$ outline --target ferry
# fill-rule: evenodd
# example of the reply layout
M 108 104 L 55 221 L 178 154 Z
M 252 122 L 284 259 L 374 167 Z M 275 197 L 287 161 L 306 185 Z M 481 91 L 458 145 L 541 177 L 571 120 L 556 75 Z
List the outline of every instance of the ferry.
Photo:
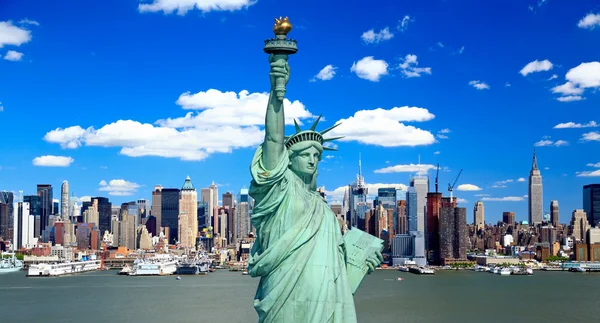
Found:
M 133 267 L 128 274 L 130 276 L 146 276 L 167 275 L 171 275 L 177 272 L 177 262 L 174 258 L 168 257 L 160 257 L 156 256 L 151 258 L 141 259 L 137 259 L 134 263 Z
M 53 277 L 72 274 L 85 272 L 98 270 L 100 267 L 101 260 L 85 260 L 83 261 L 70 262 L 60 263 L 46 263 L 34 264 L 29 267 L 27 275 L 29 277 Z
M 23 262 L 17 259 L 16 258 L 14 253 L 3 253 L 1 254 L 0 263 L 0 274 L 13 272 L 17 272 L 23 269 Z M 4 256 L 10 256 L 10 258 L 5 259 Z
M 177 266 L 177 274 L 182 275 L 204 275 L 208 274 L 210 265 L 210 259 L 206 258 L 197 258 L 195 259 L 185 260 L 180 262 Z

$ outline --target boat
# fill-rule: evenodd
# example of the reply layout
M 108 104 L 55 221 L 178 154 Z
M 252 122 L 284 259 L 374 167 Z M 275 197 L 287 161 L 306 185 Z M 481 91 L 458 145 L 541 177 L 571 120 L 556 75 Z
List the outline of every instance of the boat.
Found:
M 177 260 L 168 255 L 164 255 L 160 254 L 149 258 L 145 258 L 135 259 L 133 267 L 130 273 L 127 274 L 130 276 L 146 276 L 169 275 L 174 274 L 177 270 Z
M 397 277 L 396 280 L 397 281 L 402 281 L 405 279 L 401 277 Z
M 93 271 L 100 269 L 101 260 L 84 260 L 82 261 L 69 262 L 59 263 L 44 263 L 34 264 L 29 267 L 27 275 L 29 277 L 53 277 L 79 273 Z
M 14 253 L 3 253 L 1 254 L 2 256 L 0 262 L 0 274 L 13 272 L 17 272 L 23 269 L 23 262 L 17 259 L 16 258 Z M 10 256 L 10 258 L 6 258 L 3 256 Z
M 409 272 L 409 268 L 405 266 L 400 266 L 398 270 L 402 272 Z
M 486 272 L 490 271 L 490 268 L 485 266 L 476 265 L 472 267 L 472 270 L 478 272 Z
M 249 274 L 247 270 L 244 270 L 242 273 L 242 275 L 248 275 Z
M 176 280 L 181 280 L 181 278 L 182 277 L 178 276 L 177 275 Z
M 125 264 L 121 271 L 117 274 L 122 275 L 129 275 L 129 274 L 132 270 L 132 268 L 127 264 Z
M 412 273 L 426 275 L 435 275 L 435 271 L 433 269 L 424 267 L 410 267 L 409 270 Z
M 497 274 L 502 275 L 511 275 L 512 271 L 510 268 L 502 268 L 497 271 Z
M 210 263 L 210 259 L 206 258 L 196 258 L 194 259 L 187 259 L 180 262 L 177 266 L 177 274 L 182 275 L 206 275 L 209 271 Z

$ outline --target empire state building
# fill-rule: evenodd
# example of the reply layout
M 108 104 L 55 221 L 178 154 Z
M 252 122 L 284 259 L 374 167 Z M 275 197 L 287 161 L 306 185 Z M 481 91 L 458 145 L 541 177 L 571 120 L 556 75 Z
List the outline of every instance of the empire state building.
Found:
M 543 198 L 542 179 L 540 171 L 538 168 L 536 154 L 534 149 L 532 169 L 531 168 L 529 179 L 529 203 L 528 207 L 529 215 L 528 219 L 530 225 L 535 224 L 541 224 L 543 215 Z

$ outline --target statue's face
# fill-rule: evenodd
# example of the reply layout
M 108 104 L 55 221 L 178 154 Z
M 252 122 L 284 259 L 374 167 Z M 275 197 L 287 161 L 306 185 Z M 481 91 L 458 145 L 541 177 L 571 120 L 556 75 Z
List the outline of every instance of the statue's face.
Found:
M 294 153 L 291 157 L 290 165 L 290 169 L 295 173 L 299 175 L 314 175 L 317 170 L 318 163 L 320 159 L 321 155 L 320 151 L 313 146 L 311 146 L 305 149 Z

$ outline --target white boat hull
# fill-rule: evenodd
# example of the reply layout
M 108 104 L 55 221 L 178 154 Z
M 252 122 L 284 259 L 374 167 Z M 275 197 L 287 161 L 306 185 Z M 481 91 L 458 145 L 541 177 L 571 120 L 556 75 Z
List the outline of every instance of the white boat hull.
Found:
M 93 271 L 100 269 L 100 260 L 92 260 L 90 261 L 84 261 L 63 263 L 53 264 L 43 263 L 29 266 L 27 277 L 54 277 L 59 276 L 79 273 Z

